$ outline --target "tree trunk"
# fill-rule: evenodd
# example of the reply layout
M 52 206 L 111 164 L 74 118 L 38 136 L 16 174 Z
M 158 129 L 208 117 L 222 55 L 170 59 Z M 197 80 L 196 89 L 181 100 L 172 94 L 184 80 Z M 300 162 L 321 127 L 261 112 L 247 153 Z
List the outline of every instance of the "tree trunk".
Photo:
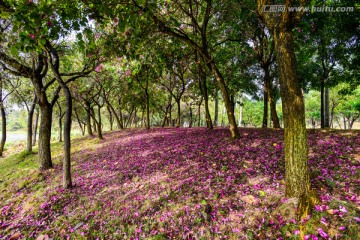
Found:
M 192 120 L 193 116 L 192 112 L 192 108 L 190 105 L 190 115 L 189 128 L 191 128 L 192 127 L 193 119 Z
M 60 113 L 58 117 L 59 130 L 58 141 L 60 142 L 64 141 L 62 139 L 62 114 Z
M 110 105 L 107 105 L 107 108 L 109 115 L 110 130 L 111 132 L 113 129 L 113 117 L 112 112 L 109 106 Z
M 113 116 L 115 119 L 117 126 L 118 129 L 122 129 L 123 128 L 119 117 L 116 112 L 112 105 L 109 103 L 107 103 L 109 108 L 110 108 L 111 113 L 112 111 Z
M 40 120 L 39 137 L 38 146 L 39 151 L 40 169 L 42 170 L 46 170 L 52 168 L 53 166 L 51 158 L 51 147 L 50 149 L 51 135 L 52 115 L 53 107 L 48 103 L 41 102 L 40 103 L 39 102 L 41 115 Z
M 33 135 L 32 142 L 32 146 L 35 146 L 36 144 L 37 134 L 39 115 L 39 111 L 36 111 L 35 116 L 35 121 L 33 129 Z
M 97 125 L 98 123 L 97 128 L 98 138 L 102 140 L 103 139 L 102 130 L 101 123 L 102 125 L 101 114 L 101 108 L 102 107 L 98 106 L 98 118 Z
M 262 128 L 267 128 L 268 116 L 268 91 L 269 91 L 267 87 L 265 86 L 267 85 L 266 81 L 264 81 L 264 85 L 263 100 L 263 117 Z
M 329 101 L 329 88 L 325 88 L 324 99 L 324 128 L 329 128 L 330 126 L 330 117 L 329 110 L 330 106 Z
M 202 93 L 204 99 L 205 113 L 205 117 L 207 128 L 212 129 L 213 129 L 213 125 L 211 120 L 211 116 L 209 111 L 208 98 L 208 93 L 206 79 L 206 73 L 205 69 L 203 69 L 201 64 L 198 65 L 199 69 L 199 81 L 200 89 Z
M 300 199 L 299 208 L 300 217 L 303 217 L 309 213 L 309 206 L 315 204 L 317 200 L 312 198 L 313 196 L 311 188 L 308 161 L 308 148 L 305 118 L 304 100 L 299 79 L 297 73 L 297 69 L 295 53 L 293 45 L 292 30 L 286 27 L 282 27 L 279 29 L 275 29 L 274 34 L 275 45 L 277 53 L 277 61 L 279 70 L 281 94 L 284 117 L 284 141 L 285 163 L 285 176 L 286 188 L 285 193 L 287 197 L 296 197 Z
M 91 117 L 93 120 L 94 133 L 95 132 L 97 132 L 97 121 L 95 116 L 95 112 L 93 108 L 91 108 L 90 112 L 91 110 Z
M 150 97 L 146 89 L 146 129 L 150 129 Z
M 233 105 L 230 100 L 227 88 L 224 80 L 223 77 L 215 64 L 213 60 L 208 64 L 208 65 L 211 70 L 213 73 L 218 83 L 219 88 L 222 94 L 226 109 L 230 127 L 231 138 L 235 139 L 240 137 L 235 118 Z M 210 56 L 209 59 L 211 59 Z
M 218 126 L 218 119 L 219 103 L 218 91 L 216 88 L 215 93 L 215 103 L 214 118 L 214 126 Z
M 177 119 L 177 121 L 176 126 L 179 127 L 180 127 L 181 121 L 181 112 L 180 99 L 175 99 L 177 104 L 177 116 L 178 114 Z
M 201 100 L 198 106 L 198 117 L 199 115 L 198 123 L 198 127 L 202 126 L 201 125 L 201 106 L 203 99 L 201 96 Z
M 6 140 L 6 117 L 3 100 L 3 81 L 4 80 L 0 79 L 0 108 L 2 124 L 2 133 L 0 145 L 0 156 L 3 156 L 3 153 Z
M 324 98 L 325 86 L 325 78 L 322 78 L 321 81 L 320 91 L 321 95 L 321 107 L 320 111 L 321 115 L 321 127 L 322 129 L 325 128 L 325 103 Z
M 86 101 L 84 102 L 85 104 L 86 115 L 86 119 L 87 131 L 89 136 L 93 136 L 93 134 L 91 124 L 91 106 L 90 102 Z
M 278 129 L 280 129 L 280 125 L 279 120 L 276 109 L 276 103 L 274 98 L 270 75 L 268 66 L 267 68 L 264 68 L 265 76 L 264 75 L 264 80 L 266 84 L 266 87 L 268 95 L 268 99 L 270 107 L 271 119 L 273 126 L 273 128 Z
M 36 105 L 37 99 L 35 95 L 34 98 L 34 99 L 30 107 L 28 112 L 27 129 L 27 150 L 25 150 L 29 153 L 32 153 L 33 139 L 33 117 Z

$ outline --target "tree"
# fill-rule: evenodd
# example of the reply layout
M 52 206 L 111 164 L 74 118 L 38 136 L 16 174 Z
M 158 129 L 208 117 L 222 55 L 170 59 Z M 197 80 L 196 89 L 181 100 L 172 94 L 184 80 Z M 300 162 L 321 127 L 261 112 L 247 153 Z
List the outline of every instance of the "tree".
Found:
M 285 175 L 286 189 L 285 193 L 287 197 L 295 197 L 299 198 L 299 217 L 306 217 L 311 209 L 319 200 L 311 188 L 308 161 L 308 150 L 306 129 L 304 104 L 300 81 L 297 71 L 297 65 L 293 42 L 293 38 L 292 31 L 301 18 L 302 12 L 290 12 L 289 8 L 293 6 L 294 1 L 288 0 L 284 0 L 284 11 L 279 14 L 270 14 L 263 11 L 266 6 L 272 3 L 267 0 L 258 0 L 258 12 L 266 26 L 271 30 L 274 37 L 278 68 L 280 79 L 280 87 L 282 102 L 284 126 Z M 305 6 L 308 1 L 300 1 L 301 6 Z

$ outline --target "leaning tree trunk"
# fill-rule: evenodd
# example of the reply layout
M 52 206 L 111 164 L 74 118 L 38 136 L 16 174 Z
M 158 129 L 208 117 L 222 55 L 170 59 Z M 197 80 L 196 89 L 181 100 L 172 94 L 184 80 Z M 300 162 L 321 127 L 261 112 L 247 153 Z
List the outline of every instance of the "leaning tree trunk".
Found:
M 111 110 L 108 104 L 107 106 L 107 110 L 109 114 L 109 119 L 110 127 L 110 131 L 114 130 L 113 129 L 113 115 Z
M 27 152 L 30 153 L 32 152 L 33 140 L 33 117 L 36 105 L 36 103 L 37 99 L 35 95 L 33 102 L 30 107 L 28 112 L 27 129 Z
M 46 170 L 52 168 L 53 166 L 51 158 L 51 147 L 50 149 L 51 136 L 52 114 L 53 108 L 50 103 L 45 102 L 41 102 L 39 103 L 40 107 L 40 116 L 41 114 L 40 120 L 39 137 L 38 144 L 40 165 L 40 169 L 42 170 Z
M 287 197 L 296 197 L 300 199 L 299 209 L 300 217 L 303 217 L 309 213 L 309 208 L 316 203 L 317 199 L 314 195 L 311 189 L 308 161 L 308 147 L 306 130 L 304 102 L 299 79 L 297 73 L 297 67 L 292 35 L 291 29 L 286 26 L 279 29 L 275 29 L 274 34 L 275 45 L 277 53 L 277 60 L 280 77 L 280 86 L 284 119 L 284 141 L 285 163 L 285 176 L 286 188 L 285 193 Z
M 235 139 L 240 137 L 235 118 L 233 105 L 230 100 L 227 88 L 224 80 L 223 77 L 215 64 L 213 60 L 212 59 L 208 65 L 211 70 L 213 73 L 217 81 L 220 90 L 222 94 L 226 109 L 230 127 L 231 138 Z M 210 56 L 209 59 L 211 59 Z

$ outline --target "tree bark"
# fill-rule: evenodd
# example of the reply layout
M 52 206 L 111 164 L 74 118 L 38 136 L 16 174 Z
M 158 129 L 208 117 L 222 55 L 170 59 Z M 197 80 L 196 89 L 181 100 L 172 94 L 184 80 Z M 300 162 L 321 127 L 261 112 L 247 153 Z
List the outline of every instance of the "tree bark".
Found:
M 325 87 L 325 80 L 323 77 L 321 80 L 320 92 L 321 102 L 320 110 L 321 116 L 321 127 L 322 129 L 325 128 L 325 103 L 324 99 Z
M 329 128 L 330 126 L 330 115 L 329 110 L 330 107 L 329 100 L 330 102 L 329 98 L 330 96 L 329 92 L 329 88 L 325 88 L 324 99 L 324 128 Z
M 32 146 L 35 146 L 36 144 L 37 134 L 39 115 L 39 111 L 36 111 L 35 116 L 35 120 L 33 130 Z
M 193 123 L 193 118 L 192 120 L 193 117 L 192 108 L 191 105 L 189 111 L 190 109 L 190 115 L 189 128 L 191 128 Z
M 233 105 L 230 100 L 227 88 L 224 80 L 223 77 L 215 64 L 213 60 L 212 59 L 208 65 L 210 69 L 213 73 L 218 83 L 219 88 L 222 94 L 226 109 L 230 127 L 231 138 L 235 139 L 240 137 L 235 118 Z
M 216 88 L 215 93 L 215 102 L 214 117 L 214 126 L 218 126 L 218 118 L 219 106 L 219 102 L 218 91 Z
M 266 84 L 266 89 L 267 89 L 269 105 L 270 105 L 271 120 L 273 124 L 273 128 L 278 129 L 280 129 L 280 125 L 279 120 L 276 109 L 276 103 L 274 98 L 270 75 L 269 69 L 268 67 L 264 69 L 265 74 L 264 79 L 264 80 Z
M 101 115 L 101 108 L 98 104 L 98 118 L 97 125 L 98 123 L 97 128 L 98 138 L 102 140 L 103 138 L 101 124 L 102 124 Z
M 108 104 L 107 106 L 107 110 L 109 114 L 109 119 L 110 127 L 110 131 L 114 130 L 113 129 L 113 117 L 112 112 Z
M 147 87 L 146 90 L 146 95 L 145 93 L 146 97 L 146 129 L 150 129 L 150 97 L 147 91 Z
M 37 99 L 35 95 L 34 98 L 34 99 L 30 107 L 28 112 L 27 129 L 27 150 L 25 150 L 29 153 L 32 153 L 33 139 L 33 117 L 36 105 Z
M 267 128 L 268 118 L 268 92 L 269 90 L 267 86 L 267 82 L 265 81 L 264 80 L 264 84 L 263 101 L 263 117 L 262 128 Z
M 309 205 L 313 205 L 318 199 L 309 199 L 312 195 L 310 180 L 308 161 L 308 148 L 305 118 L 305 113 L 303 97 L 300 82 L 297 73 L 297 69 L 295 53 L 291 29 L 285 28 L 274 30 L 274 37 L 277 54 L 277 60 L 279 69 L 281 94 L 284 117 L 284 132 L 285 172 L 285 176 L 286 188 L 285 193 L 287 197 L 298 197 L 300 201 L 299 208 L 300 216 L 303 217 L 308 214 Z
M 39 134 L 38 147 L 39 151 L 40 169 L 42 170 L 46 170 L 52 168 L 53 166 L 51 158 L 51 147 L 50 149 L 51 136 L 52 114 L 53 108 L 50 103 L 40 101 L 39 106 L 40 104 L 40 123 Z
M 0 108 L 2 124 L 2 133 L 0 145 L 0 156 L 3 156 L 3 153 L 6 140 L 6 115 L 4 107 L 3 98 L 3 81 L 4 80 L 0 79 Z
M 93 136 L 93 134 L 91 124 L 91 105 L 89 101 L 85 101 L 84 103 L 85 103 L 86 116 L 86 120 L 87 130 L 89 136 Z

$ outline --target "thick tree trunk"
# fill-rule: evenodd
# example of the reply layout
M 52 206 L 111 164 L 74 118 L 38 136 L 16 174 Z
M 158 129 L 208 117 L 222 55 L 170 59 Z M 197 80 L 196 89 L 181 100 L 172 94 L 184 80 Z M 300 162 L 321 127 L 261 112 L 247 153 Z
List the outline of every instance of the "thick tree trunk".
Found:
M 39 115 L 39 111 L 36 111 L 35 116 L 35 120 L 33 130 L 32 146 L 35 146 L 36 144 L 37 134 Z
M 214 126 L 218 126 L 218 118 L 219 106 L 219 102 L 218 91 L 216 88 L 215 95 L 215 102 L 214 117 Z
M 281 94 L 284 117 L 284 141 L 285 163 L 285 176 L 286 188 L 285 193 L 287 197 L 298 197 L 300 201 L 299 210 L 301 217 L 308 214 L 309 205 L 315 204 L 317 200 L 310 198 L 313 196 L 311 188 L 308 161 L 308 148 L 305 118 L 305 113 L 303 97 L 300 82 L 297 73 L 297 67 L 292 35 L 291 29 L 283 28 L 274 30 L 274 37 L 277 54 L 277 61 L 279 69 Z
M 51 150 L 50 146 L 51 138 L 52 113 L 53 109 L 52 105 L 48 103 L 41 102 L 39 103 L 40 107 L 40 113 L 41 111 L 39 134 L 38 147 L 39 151 L 40 169 L 42 170 L 46 170 L 52 168 L 53 166 L 51 158 Z
M 91 124 L 91 106 L 90 102 L 86 101 L 84 102 L 85 104 L 86 115 L 86 119 L 87 131 L 89 136 L 93 136 L 93 134 Z
M 233 105 L 230 100 L 227 88 L 224 80 L 223 77 L 215 64 L 213 60 L 208 64 L 208 65 L 215 77 L 218 83 L 219 88 L 222 94 L 226 109 L 230 127 L 231 138 L 235 139 L 240 137 L 235 118 Z
M 28 112 L 27 129 L 27 152 L 30 153 L 32 152 L 33 140 L 33 117 L 36 105 L 37 99 L 35 95 L 33 102 L 30 107 Z
M 60 142 L 64 141 L 62 139 L 62 114 L 60 113 L 58 117 L 58 123 L 59 127 L 58 125 L 59 130 L 58 135 L 58 141 Z

